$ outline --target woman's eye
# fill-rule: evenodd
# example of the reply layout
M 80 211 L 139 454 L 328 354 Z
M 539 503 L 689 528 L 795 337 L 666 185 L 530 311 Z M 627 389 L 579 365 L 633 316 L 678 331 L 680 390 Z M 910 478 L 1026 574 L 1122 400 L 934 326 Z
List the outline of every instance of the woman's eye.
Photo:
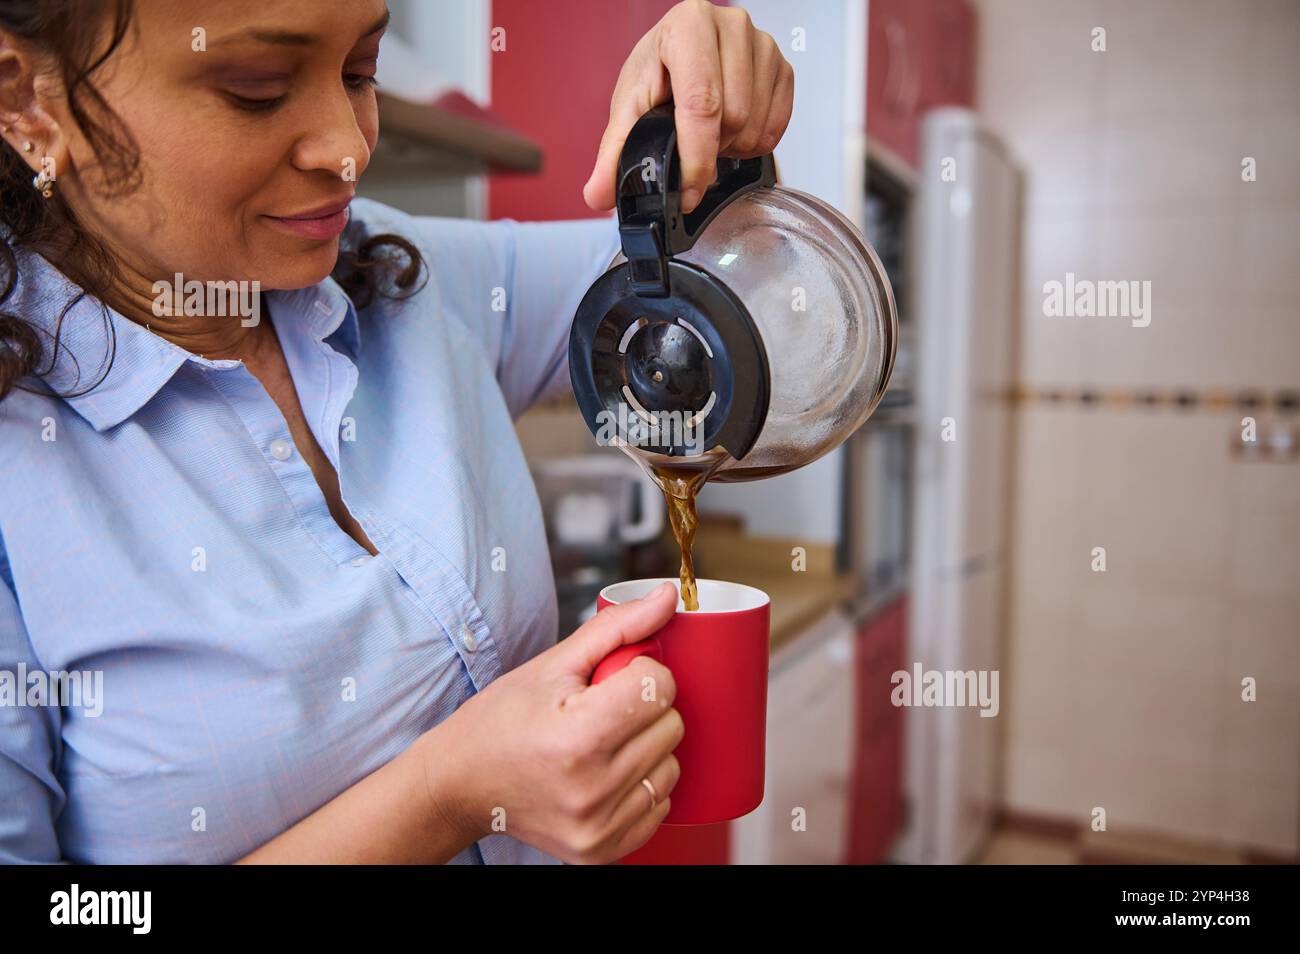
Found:
M 364 74 L 350 73 L 344 75 L 344 81 L 346 86 L 351 90 L 357 91 L 378 86 L 378 80 L 374 75 Z
M 236 107 L 246 111 L 253 112 L 269 111 L 278 105 L 285 99 L 283 95 L 268 99 L 256 98 L 250 98 L 227 92 L 227 96 Z
M 274 96 L 247 96 L 226 88 L 223 92 L 227 99 L 238 109 L 249 112 L 266 112 L 274 109 L 287 99 L 287 92 Z M 344 73 L 343 80 L 346 88 L 353 92 L 357 92 L 377 86 L 379 82 L 372 73 Z

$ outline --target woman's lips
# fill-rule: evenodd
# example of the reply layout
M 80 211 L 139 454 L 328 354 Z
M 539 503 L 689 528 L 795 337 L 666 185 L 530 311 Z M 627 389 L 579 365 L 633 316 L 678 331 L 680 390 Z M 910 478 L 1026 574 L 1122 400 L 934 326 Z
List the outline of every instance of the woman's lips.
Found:
M 348 203 L 336 204 L 301 215 L 282 217 L 269 215 L 265 217 L 272 226 L 280 230 L 299 237 L 316 240 L 327 240 L 337 238 L 346 226 L 349 218 Z

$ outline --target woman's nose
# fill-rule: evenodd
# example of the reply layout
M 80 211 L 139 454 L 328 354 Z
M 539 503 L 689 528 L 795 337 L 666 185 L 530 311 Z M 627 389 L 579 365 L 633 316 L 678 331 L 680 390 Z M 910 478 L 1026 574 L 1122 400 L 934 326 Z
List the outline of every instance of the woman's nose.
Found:
M 368 165 L 373 145 L 377 138 L 377 128 L 363 129 L 364 121 L 345 92 L 341 90 L 338 95 L 329 97 L 328 102 L 319 102 L 320 108 L 314 109 L 308 120 L 310 126 L 303 132 L 294 149 L 293 160 L 296 167 L 304 171 L 327 171 L 348 181 L 355 181 Z

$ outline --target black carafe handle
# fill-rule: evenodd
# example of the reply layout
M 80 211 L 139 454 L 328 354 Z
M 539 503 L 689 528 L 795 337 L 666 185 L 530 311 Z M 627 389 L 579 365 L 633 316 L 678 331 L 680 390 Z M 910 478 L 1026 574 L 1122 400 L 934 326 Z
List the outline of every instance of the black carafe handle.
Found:
M 640 117 L 627 136 L 619 161 L 616 202 L 623 253 L 630 263 L 630 279 L 637 296 L 662 297 L 669 295 L 667 259 L 691 248 L 708 223 L 732 200 L 752 188 L 774 186 L 776 178 L 772 154 L 746 159 L 718 157 L 716 180 L 706 191 L 695 209 L 684 216 L 681 211 L 680 178 L 673 103 L 656 106 Z

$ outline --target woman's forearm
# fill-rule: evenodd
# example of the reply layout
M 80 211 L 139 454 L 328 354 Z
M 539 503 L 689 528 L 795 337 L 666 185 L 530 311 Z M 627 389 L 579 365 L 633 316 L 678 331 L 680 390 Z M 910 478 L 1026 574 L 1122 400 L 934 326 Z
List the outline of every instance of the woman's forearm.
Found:
M 448 772 L 438 773 L 441 736 L 437 727 L 421 736 L 409 749 L 267 843 L 236 862 L 240 864 L 443 864 L 482 836 L 459 811 L 455 790 L 456 776 L 447 759 Z

